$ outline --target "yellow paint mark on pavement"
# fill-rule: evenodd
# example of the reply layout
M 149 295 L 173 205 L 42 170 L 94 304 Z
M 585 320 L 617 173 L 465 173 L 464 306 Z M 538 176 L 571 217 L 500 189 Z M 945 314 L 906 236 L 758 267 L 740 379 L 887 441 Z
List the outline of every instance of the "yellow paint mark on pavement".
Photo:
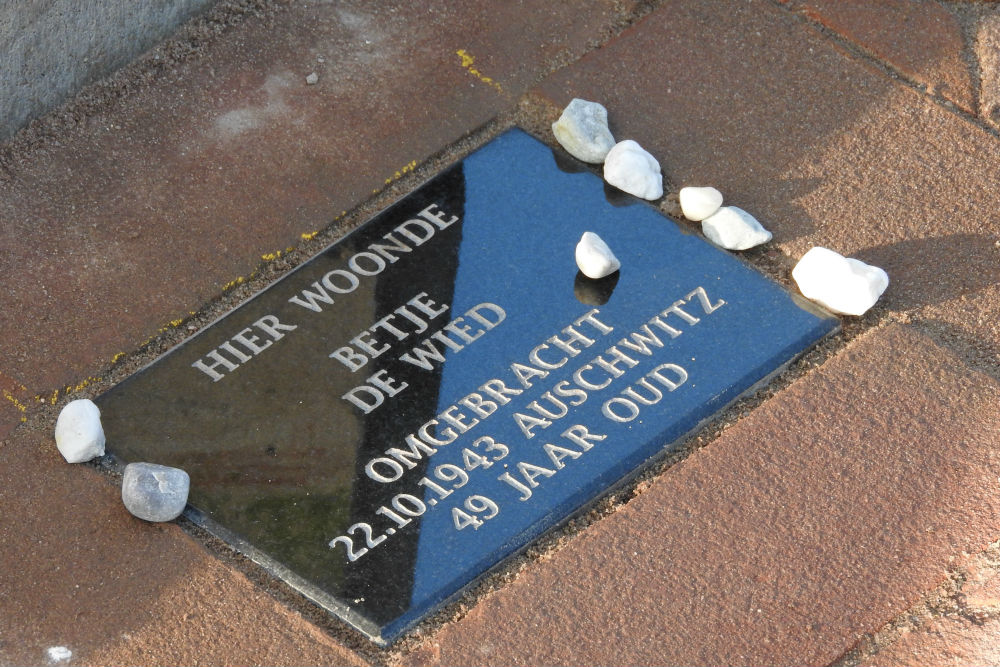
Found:
M 26 421 L 24 414 L 27 410 L 26 406 L 16 397 L 7 390 L 0 390 L 0 393 L 4 399 L 13 404 L 18 411 L 22 413 L 21 422 Z
M 473 66 L 475 62 L 475 58 L 464 49 L 460 49 L 455 53 L 461 58 L 461 66 L 478 79 L 494 88 L 498 92 L 502 93 L 504 89 L 493 79 L 485 75 L 479 70 Z
M 282 257 L 283 254 L 288 254 L 294 250 L 294 246 L 290 246 L 283 250 L 280 249 L 270 253 L 265 253 L 260 257 L 265 261 L 272 261 Z
M 416 160 L 413 160 L 399 170 L 396 171 L 393 176 L 385 179 L 385 184 L 388 185 L 399 179 L 406 174 L 415 170 L 416 166 Z

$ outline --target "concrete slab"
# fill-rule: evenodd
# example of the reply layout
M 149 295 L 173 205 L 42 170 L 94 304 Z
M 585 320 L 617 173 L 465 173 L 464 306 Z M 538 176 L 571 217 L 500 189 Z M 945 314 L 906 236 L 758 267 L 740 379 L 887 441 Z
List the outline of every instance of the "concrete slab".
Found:
M 6 139 L 28 121 L 60 103 L 83 86 L 118 69 L 173 31 L 180 24 L 212 4 L 215 0 L 173 0 L 155 3 L 134 3 L 127 0 L 107 0 L 83 4 L 65 0 L 26 0 L 0 5 L 0 139 Z

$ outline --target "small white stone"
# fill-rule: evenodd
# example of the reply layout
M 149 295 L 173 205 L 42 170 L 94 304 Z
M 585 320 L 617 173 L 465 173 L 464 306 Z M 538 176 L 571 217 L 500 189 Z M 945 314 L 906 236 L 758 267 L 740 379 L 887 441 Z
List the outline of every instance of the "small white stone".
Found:
M 128 511 L 138 518 L 153 522 L 170 521 L 180 515 L 186 505 L 190 487 L 190 478 L 184 470 L 151 463 L 131 463 L 126 466 L 123 476 L 122 491 L 122 500 Z
M 47 654 L 50 662 L 58 663 L 65 662 L 71 659 L 73 654 L 71 650 L 64 646 L 54 646 L 47 649 Z
M 313 85 L 317 83 L 319 78 L 317 73 L 313 72 L 306 76 L 305 80 L 308 85 Z
M 575 254 L 576 263 L 581 272 L 589 278 L 594 279 L 600 279 L 612 274 L 620 268 L 621 264 L 609 247 L 597 234 L 587 231 L 582 236 L 576 247 Z
M 615 145 L 605 157 L 604 176 L 608 183 L 628 193 L 647 200 L 655 200 L 663 196 L 662 177 L 658 161 L 633 140 L 625 140 Z
M 715 187 L 693 187 L 689 186 L 681 189 L 679 193 L 679 201 L 684 217 L 693 221 L 701 221 L 717 212 L 723 203 L 723 196 Z
M 837 313 L 860 316 L 873 306 L 888 286 L 889 278 L 884 270 L 852 258 L 846 258 L 831 250 L 821 247 L 814 247 L 803 256 L 792 271 L 792 276 L 803 295 Z
M 100 410 L 90 399 L 79 399 L 70 402 L 61 411 L 55 426 L 55 438 L 57 447 L 68 463 L 84 462 L 105 455 L 105 437 L 100 420 Z
M 608 127 L 606 107 L 598 103 L 575 98 L 567 106 L 558 120 L 552 126 L 552 130 L 557 140 L 568 153 L 585 162 L 598 164 L 604 161 L 606 155 L 615 144 L 614 138 Z
M 737 207 L 729 206 L 720 208 L 717 212 L 702 221 L 702 230 L 706 237 L 716 244 L 730 250 L 745 250 L 767 242 L 772 239 L 772 234 L 761 225 L 752 215 Z

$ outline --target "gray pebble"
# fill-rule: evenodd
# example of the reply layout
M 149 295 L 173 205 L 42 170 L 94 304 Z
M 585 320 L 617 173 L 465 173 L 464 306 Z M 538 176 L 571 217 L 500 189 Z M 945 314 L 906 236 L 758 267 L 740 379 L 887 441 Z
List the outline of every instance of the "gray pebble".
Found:
M 181 514 L 186 505 L 190 486 L 190 477 L 184 470 L 150 463 L 133 463 L 126 466 L 123 477 L 122 492 L 122 500 L 127 509 L 136 517 L 153 522 L 163 522 L 172 520 Z
M 616 143 L 608 127 L 607 110 L 603 105 L 576 98 L 565 108 L 561 116 L 552 126 L 553 133 L 561 145 L 573 156 L 585 162 L 599 164 L 604 161 L 606 155 Z

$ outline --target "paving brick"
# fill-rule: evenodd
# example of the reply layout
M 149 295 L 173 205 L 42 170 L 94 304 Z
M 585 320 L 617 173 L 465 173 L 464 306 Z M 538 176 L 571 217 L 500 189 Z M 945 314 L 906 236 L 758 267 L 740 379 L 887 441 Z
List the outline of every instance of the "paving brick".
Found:
M 1000 435 L 1000 384 L 965 367 L 961 360 L 909 327 L 894 325 L 861 338 L 816 371 L 799 380 L 660 477 L 630 503 L 578 535 L 544 561 L 539 561 L 400 661 L 404 664 L 829 664 L 853 645 L 861 634 L 877 630 L 942 582 L 954 554 L 978 552 L 1000 532 L 1000 499 L 996 493 L 997 439 Z
M 962 28 L 957 18 L 942 4 L 920 0 L 882 0 L 875 2 L 860 0 L 780 0 L 791 8 L 801 12 L 865 50 L 909 79 L 925 86 L 931 94 L 939 94 L 968 111 L 975 113 L 972 73 L 963 56 L 965 46 Z
M 960 616 L 948 616 L 935 620 L 903 637 L 897 642 L 881 651 L 875 656 L 862 662 L 863 667 L 964 667 L 970 665 L 995 665 L 1000 663 L 1000 620 L 989 619 L 981 624 Z
M 372 191 L 516 103 L 517 97 L 558 59 L 578 55 L 616 20 L 610 0 L 593 0 L 573 6 L 532 0 L 515 6 L 503 2 L 484 7 L 443 2 L 399 3 L 292 3 L 266 20 L 248 20 L 202 48 L 199 57 L 168 67 L 155 81 L 133 84 L 134 93 L 107 102 L 40 148 L 12 158 L 0 181 L 0 261 L 7 287 L 0 296 L 0 310 L 18 315 L 0 320 L 0 366 L 37 392 L 76 382 L 101 368 L 117 353 L 134 349 L 166 322 L 182 317 L 219 293 L 226 282 L 250 272 L 264 254 L 287 248 L 370 196 Z M 305 83 L 310 72 L 319 75 L 315 86 Z
M 977 32 L 976 51 L 980 67 L 980 105 L 979 112 L 981 117 L 1000 129 L 1000 14 L 995 14 L 984 18 L 980 23 Z
M 1000 143 L 997 138 L 850 54 L 781 7 L 762 1 L 680 0 L 655 11 L 612 42 L 545 80 L 538 91 L 560 108 L 575 96 L 606 102 L 615 137 L 636 139 L 658 157 L 674 189 L 684 185 L 713 185 L 722 191 L 728 202 L 754 213 L 775 235 L 775 243 L 788 257 L 799 258 L 813 245 L 825 246 L 886 268 L 891 281 L 882 306 L 936 321 L 945 328 L 1000 352 L 1000 230 L 989 222 L 1000 204 L 994 176 L 1000 172 Z
M 7 406 L 0 405 L 0 442 L 2 442 L 14 429 L 20 422 L 19 414 L 13 409 Z
M 73 652 L 72 664 L 364 664 L 360 659 L 204 551 L 174 524 L 150 524 L 131 517 L 121 503 L 120 492 L 89 466 L 65 464 L 50 437 L 22 430 L 0 445 L 0 504 L 3 519 L 0 526 L 0 636 L 0 664 L 48 664 L 47 648 L 61 645 Z

